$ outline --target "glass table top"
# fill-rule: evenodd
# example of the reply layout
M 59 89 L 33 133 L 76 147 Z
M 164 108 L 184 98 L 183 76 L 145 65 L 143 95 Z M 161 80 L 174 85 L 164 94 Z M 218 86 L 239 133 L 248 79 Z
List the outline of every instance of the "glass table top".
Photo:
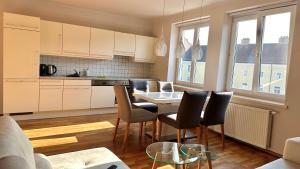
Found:
M 154 103 L 173 103 L 180 102 L 182 98 L 184 93 L 182 92 L 144 92 L 140 93 L 135 93 L 134 96 L 148 101 Z
M 164 163 L 173 164 L 179 165 L 192 163 L 197 161 L 200 160 L 206 160 L 210 159 L 213 160 L 217 158 L 217 156 L 208 151 L 205 150 L 205 146 L 198 144 L 180 144 L 172 142 L 157 142 L 150 145 L 146 148 L 146 152 L 149 157 L 153 160 Z

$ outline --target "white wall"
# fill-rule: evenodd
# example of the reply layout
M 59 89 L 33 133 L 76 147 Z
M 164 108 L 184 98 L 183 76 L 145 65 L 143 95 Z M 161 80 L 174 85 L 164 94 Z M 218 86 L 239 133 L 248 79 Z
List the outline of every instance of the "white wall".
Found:
M 204 89 L 207 90 L 224 90 L 227 74 L 228 55 L 229 55 L 228 49 L 230 42 L 230 35 L 232 18 L 227 15 L 226 12 L 241 9 L 245 9 L 251 7 L 255 7 L 276 2 L 283 2 L 285 1 L 263 0 L 250 1 L 248 0 L 225 0 L 224 2 L 213 4 L 204 8 L 203 16 L 210 16 L 210 34 L 208 44 L 208 52 L 206 70 L 205 84 Z M 274 122 L 271 141 L 271 146 L 270 150 L 278 153 L 282 153 L 284 142 L 288 137 L 300 136 L 300 106 L 299 102 L 300 90 L 298 89 L 300 77 L 300 69 L 298 65 L 300 62 L 300 40 L 300 9 L 297 14 L 291 62 L 287 88 L 287 99 L 288 109 L 280 109 L 278 114 L 274 118 Z M 155 65 L 157 77 L 163 80 L 174 80 L 175 64 L 175 60 L 171 51 L 170 57 L 160 58 Z M 157 19 L 153 20 L 154 25 L 153 27 L 153 31 L 156 36 L 160 35 L 160 28 L 162 23 L 164 23 L 167 43 L 169 47 L 171 41 L 171 50 L 174 50 L 174 44 L 172 44 L 177 38 L 170 39 L 172 24 L 180 21 L 180 15 L 170 16 L 163 19 Z M 200 17 L 200 9 L 197 10 L 186 12 L 185 20 L 196 18 Z M 273 107 L 265 107 L 267 108 L 274 109 Z M 298 9 L 300 6 L 298 3 Z

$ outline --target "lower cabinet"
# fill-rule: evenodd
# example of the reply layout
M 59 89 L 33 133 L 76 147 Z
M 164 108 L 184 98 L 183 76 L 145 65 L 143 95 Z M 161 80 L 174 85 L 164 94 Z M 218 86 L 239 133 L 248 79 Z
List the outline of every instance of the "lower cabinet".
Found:
M 40 94 L 39 107 L 39 111 L 60 111 L 62 110 L 62 106 L 63 100 L 62 101 L 63 95 L 63 86 L 40 86 Z
M 38 110 L 39 98 L 39 80 L 37 79 L 6 79 L 4 80 L 3 89 L 3 114 L 14 113 L 35 112 L 39 111 Z
M 114 107 L 115 105 L 115 95 L 114 91 L 113 86 L 94 86 L 92 87 L 91 104 L 91 108 L 105 108 Z
M 90 85 L 88 86 L 64 86 L 63 95 L 63 110 L 69 110 L 84 109 L 88 109 L 90 108 L 91 94 L 91 87 Z

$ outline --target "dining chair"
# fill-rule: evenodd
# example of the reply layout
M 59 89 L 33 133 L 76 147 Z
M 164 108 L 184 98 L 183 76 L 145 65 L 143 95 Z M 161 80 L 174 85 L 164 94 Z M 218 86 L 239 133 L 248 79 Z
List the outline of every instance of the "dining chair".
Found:
M 214 125 L 221 125 L 221 131 L 222 145 L 223 149 L 225 147 L 224 136 L 224 128 L 225 114 L 227 110 L 227 108 L 230 102 L 233 92 L 216 92 L 212 91 L 210 97 L 209 101 L 206 106 L 205 111 L 203 111 L 201 115 L 200 126 L 201 133 L 204 127 L 205 143 L 208 148 L 208 127 Z M 202 138 L 202 134 L 201 134 L 201 138 Z
M 158 92 L 174 92 L 173 82 L 161 81 L 157 81 L 157 86 Z
M 155 104 L 138 99 L 134 97 L 134 93 L 145 92 L 149 92 L 149 86 L 147 81 L 145 80 L 129 80 L 130 89 L 129 92 L 129 96 L 131 100 L 134 107 L 141 108 L 149 111 L 155 113 L 157 113 L 158 109 L 158 106 Z
M 114 135 L 113 137 L 113 141 L 115 141 L 116 136 L 118 128 L 120 121 L 120 119 L 126 122 L 126 127 L 124 139 L 123 144 L 125 145 L 127 142 L 130 124 L 133 123 L 138 123 L 142 124 L 143 122 L 152 121 L 153 125 L 153 136 L 155 136 L 156 130 L 156 125 L 157 115 L 146 110 L 138 108 L 133 110 L 129 96 L 125 86 L 117 85 L 113 87 L 115 88 L 114 89 L 118 104 L 118 109 L 117 118 Z M 141 127 L 139 136 L 141 139 L 143 129 Z M 155 138 L 156 137 L 152 137 L 152 142 L 154 142 Z
M 158 115 L 158 140 L 160 140 L 161 134 L 162 123 L 165 123 L 177 129 L 177 142 L 180 143 L 181 141 L 181 130 L 184 129 L 196 128 L 197 129 L 197 133 L 199 144 L 200 142 L 200 125 L 199 127 L 201 113 L 204 105 L 205 104 L 208 93 L 209 92 L 204 91 L 198 92 L 189 92 L 185 91 L 182 98 L 181 102 L 179 106 L 178 112 L 172 112 Z M 185 133 L 183 136 L 184 140 L 185 138 Z

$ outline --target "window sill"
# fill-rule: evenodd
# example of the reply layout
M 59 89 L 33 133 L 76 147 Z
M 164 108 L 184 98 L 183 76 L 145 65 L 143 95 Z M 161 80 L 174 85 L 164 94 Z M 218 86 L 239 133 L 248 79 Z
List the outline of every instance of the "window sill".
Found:
M 174 85 L 175 90 L 182 91 L 186 91 L 184 90 L 191 91 L 203 91 L 203 89 L 194 87 L 187 86 L 175 84 Z

